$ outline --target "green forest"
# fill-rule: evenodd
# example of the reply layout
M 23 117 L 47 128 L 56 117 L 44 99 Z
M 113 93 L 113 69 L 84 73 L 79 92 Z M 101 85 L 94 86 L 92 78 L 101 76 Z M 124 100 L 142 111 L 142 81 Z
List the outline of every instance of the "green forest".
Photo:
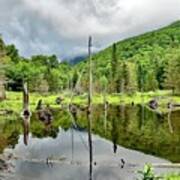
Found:
M 122 41 L 116 42 L 107 48 L 93 55 L 93 91 L 97 93 L 106 91 L 108 93 L 125 93 L 130 94 L 138 91 L 141 92 L 155 91 L 159 89 L 162 90 L 172 90 L 172 93 L 176 94 L 180 94 L 180 21 L 177 21 L 169 26 L 131 38 Z M 56 55 L 35 55 L 29 58 L 22 57 L 14 44 L 9 45 L 5 44 L 1 36 L 0 41 L 0 88 L 10 91 L 21 91 L 23 82 L 28 82 L 28 85 L 31 92 L 37 92 L 41 93 L 52 92 L 61 92 L 65 90 L 75 88 L 76 92 L 79 94 L 86 92 L 88 87 L 88 66 L 87 59 L 76 64 L 72 65 L 65 61 L 61 62 L 58 59 Z M 1 91 L 1 96 L 3 96 L 3 91 Z
M 165 179 L 170 180 L 180 177 L 179 172 L 174 174 L 175 168 L 180 168 L 180 120 L 179 122 L 180 113 L 180 21 L 177 21 L 165 27 L 133 37 L 115 42 L 106 48 L 96 53 L 89 53 L 93 48 L 90 47 L 90 36 L 87 46 L 87 56 L 82 60 L 74 64 L 65 60 L 61 61 L 56 54 L 51 54 L 47 55 L 41 54 L 37 54 L 28 58 L 22 56 L 15 44 L 5 44 L 3 36 L 0 37 L 0 155 L 8 150 L 19 147 L 20 156 L 12 155 L 8 155 L 8 162 L 11 158 L 20 164 L 20 171 L 26 175 L 23 170 L 24 161 L 33 165 L 26 164 L 27 174 L 31 174 L 35 177 L 34 173 L 35 165 L 38 165 L 37 170 L 42 168 L 39 166 L 46 164 L 49 168 L 49 162 L 53 156 L 56 168 L 59 162 L 67 164 L 68 176 L 72 166 L 82 168 L 85 156 L 84 152 L 89 153 L 89 176 L 92 176 L 92 167 L 101 167 L 101 158 L 103 164 L 107 162 L 107 169 L 113 169 L 109 164 L 117 163 L 117 171 L 121 175 L 125 166 L 124 172 L 138 174 L 145 180 Z M 6 159 L 2 156 L 0 156 L 0 171 L 2 166 L 2 162 L 6 163 Z M 157 178 L 153 170 L 153 167 L 160 171 Z M 20 149 L 22 145 L 26 145 L 25 153 Z M 44 171 L 48 174 L 53 174 L 52 171 L 48 172 L 47 167 Z M 82 161 L 76 154 L 84 156 Z M 151 164 L 145 164 L 144 156 L 147 160 Z M 51 139 L 57 146 L 51 146 Z M 22 159 L 29 153 L 31 155 L 26 159 Z M 138 172 L 142 165 L 145 165 L 143 170 Z M 72 150 L 72 155 L 66 154 Z M 164 170 L 165 174 L 161 174 L 161 170 Z M 106 175 L 110 172 L 105 169 Z M 36 161 L 30 158 L 34 156 Z M 171 174 L 166 170 L 172 170 Z M 40 157 L 44 152 L 43 159 Z M 73 179 L 77 176 L 72 174 Z M 50 139 L 45 142 L 46 138 Z M 35 150 L 33 155 L 33 147 Z M 76 152 L 74 156 L 74 148 Z M 120 166 L 124 160 L 124 164 Z M 4 166 L 6 170 L 8 166 Z M 93 148 L 96 149 L 93 153 Z M 147 154 L 152 156 L 145 156 Z M 61 177 L 62 173 L 59 171 Z

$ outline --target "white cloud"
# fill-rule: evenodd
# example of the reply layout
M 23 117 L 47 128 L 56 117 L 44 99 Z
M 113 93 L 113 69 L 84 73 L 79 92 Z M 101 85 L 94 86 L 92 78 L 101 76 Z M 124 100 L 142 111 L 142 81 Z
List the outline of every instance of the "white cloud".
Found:
M 23 55 L 28 56 L 39 53 L 55 53 L 61 58 L 86 53 L 87 35 L 92 35 L 95 40 L 95 49 L 99 49 L 108 45 L 108 44 L 123 38 L 141 33 L 167 24 L 175 20 L 180 19 L 180 0 L 100 0 L 32 0 L 10 0 L 6 1 L 0 0 L 0 29 L 8 43 L 15 43 L 18 47 Z

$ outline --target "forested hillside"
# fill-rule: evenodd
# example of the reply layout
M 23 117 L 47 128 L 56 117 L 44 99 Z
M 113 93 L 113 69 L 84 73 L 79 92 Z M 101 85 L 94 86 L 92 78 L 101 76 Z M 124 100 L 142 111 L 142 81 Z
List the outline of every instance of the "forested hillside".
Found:
M 180 93 L 180 20 L 168 26 L 158 30 L 124 40 L 116 43 L 93 56 L 93 76 L 94 86 L 93 88 L 95 92 L 100 92 L 105 91 L 109 93 L 117 93 L 121 92 L 132 93 L 136 91 L 153 91 L 159 89 L 172 89 L 174 93 Z M 22 89 L 22 83 L 26 81 L 28 82 L 30 90 L 40 92 L 58 92 L 66 89 L 75 87 L 76 84 L 79 78 L 80 80 L 76 87 L 78 92 L 83 92 L 87 90 L 88 85 L 87 66 L 88 66 L 87 59 L 75 65 L 71 65 L 65 62 L 61 63 L 55 55 L 36 55 L 28 59 L 20 56 L 19 52 L 14 45 L 5 45 L 1 37 L 0 39 L 0 62 L 1 69 L 0 74 L 1 82 L 6 80 L 6 86 L 7 90 L 18 91 Z
M 107 83 L 107 90 L 111 92 L 119 92 L 124 91 L 128 92 L 137 91 L 149 91 L 159 89 L 166 89 L 164 88 L 173 89 L 177 93 L 180 89 L 180 21 L 178 21 L 164 28 L 135 37 L 127 39 L 123 41 L 118 42 L 93 56 L 94 64 L 94 76 L 95 86 L 96 90 L 104 89 L 104 87 Z M 76 66 L 78 69 L 82 69 L 86 64 L 86 62 L 83 62 Z

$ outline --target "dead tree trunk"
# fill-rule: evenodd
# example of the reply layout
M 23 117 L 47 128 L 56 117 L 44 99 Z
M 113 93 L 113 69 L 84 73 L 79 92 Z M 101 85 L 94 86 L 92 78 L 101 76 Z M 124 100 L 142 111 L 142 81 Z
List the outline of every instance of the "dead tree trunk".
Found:
M 24 144 L 27 145 L 28 143 L 29 132 L 30 124 L 30 119 L 31 113 L 29 107 L 29 95 L 27 85 L 27 83 L 26 83 L 24 84 L 23 85 L 23 106 L 22 117 L 23 121 L 24 137 Z
M 89 85 L 88 102 L 88 109 L 87 113 L 88 125 L 88 135 L 89 151 L 89 180 L 92 180 L 93 163 L 93 159 L 92 142 L 91 128 L 92 114 L 92 64 L 91 55 L 92 39 L 90 35 L 88 43 L 89 63 Z

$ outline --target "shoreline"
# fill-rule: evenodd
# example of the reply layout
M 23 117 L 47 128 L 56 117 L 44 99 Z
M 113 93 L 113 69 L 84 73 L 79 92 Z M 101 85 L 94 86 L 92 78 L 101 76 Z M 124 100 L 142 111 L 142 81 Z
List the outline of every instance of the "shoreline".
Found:
M 159 113 L 165 114 L 169 112 L 169 110 L 167 106 L 169 102 L 178 103 L 180 103 L 180 96 L 172 96 L 170 92 L 171 91 L 157 91 L 155 92 L 149 92 L 141 94 L 142 93 L 137 92 L 131 95 L 125 94 L 107 94 L 106 97 L 106 101 L 111 105 L 143 105 L 147 106 L 151 110 L 156 112 Z M 56 98 L 58 97 L 62 97 L 63 99 L 62 104 L 65 105 L 72 103 L 79 105 L 85 106 L 87 103 L 87 94 L 80 95 L 76 95 L 71 98 L 71 96 L 70 92 L 65 92 L 61 93 L 51 94 L 42 95 L 38 93 L 30 93 L 30 109 L 35 112 L 36 106 L 37 104 L 40 99 L 42 99 L 43 103 L 53 108 L 57 108 L 61 107 L 60 105 L 56 104 Z M 6 92 L 7 99 L 0 101 L 0 115 L 7 114 L 9 114 L 13 112 L 16 113 L 20 113 L 22 109 L 22 93 L 20 92 Z M 100 105 L 104 104 L 104 96 L 101 94 L 94 94 L 93 98 L 92 99 L 92 104 L 96 105 Z M 158 105 L 157 109 L 153 109 L 148 106 L 149 101 L 150 101 L 153 100 L 157 101 Z M 178 108 L 174 108 L 170 111 L 173 111 L 180 110 L 180 107 L 176 107 Z

